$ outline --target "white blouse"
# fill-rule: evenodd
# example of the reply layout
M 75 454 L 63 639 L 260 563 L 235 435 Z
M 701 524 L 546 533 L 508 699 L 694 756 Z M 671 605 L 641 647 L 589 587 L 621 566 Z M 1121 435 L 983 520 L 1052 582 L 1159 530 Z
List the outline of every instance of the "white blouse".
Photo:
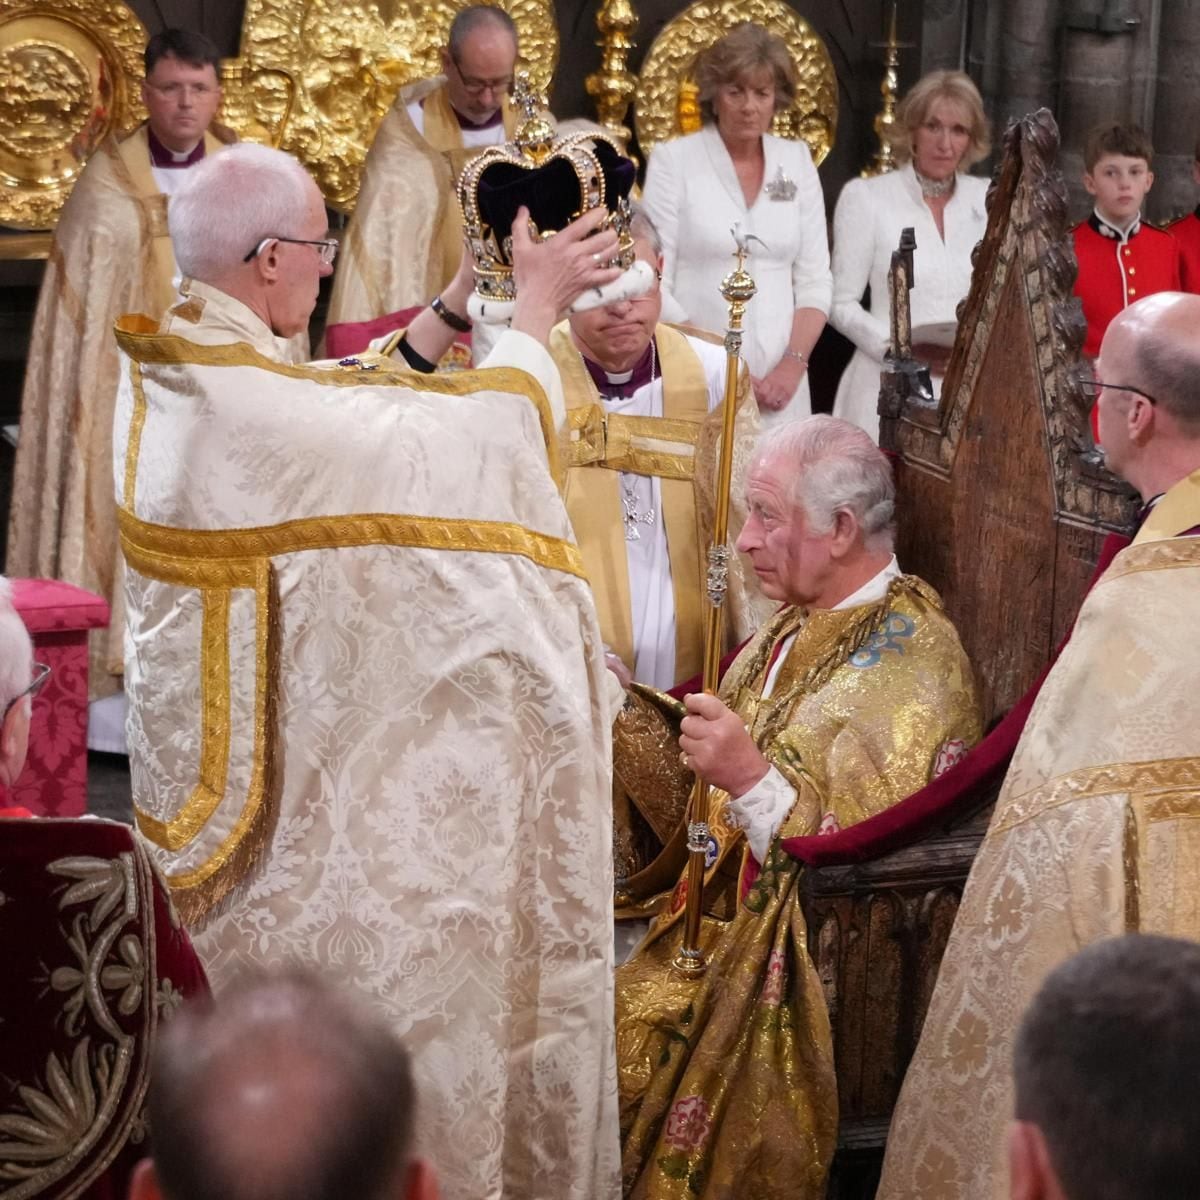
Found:
M 747 267 L 758 288 L 746 311 L 743 356 L 753 376 L 765 376 L 779 363 L 787 346 L 796 308 L 813 308 L 829 313 L 832 291 L 824 201 L 819 179 L 806 143 L 764 135 L 764 188 L 748 208 L 732 161 L 716 127 L 709 125 L 699 132 L 656 145 L 648 162 L 643 201 L 664 242 L 664 283 L 693 324 L 720 335 L 726 329 L 728 308 L 719 291 L 720 280 L 734 268 L 732 226 L 762 239 L 752 244 Z M 788 406 L 775 419 L 795 419 L 811 412 L 806 374 Z
M 882 360 L 890 344 L 888 273 L 903 228 L 913 226 L 917 243 L 914 255 L 914 285 L 910 297 L 913 326 L 955 321 L 957 305 L 969 291 L 972 271 L 971 254 L 986 229 L 986 179 L 960 174 L 943 214 L 944 240 L 924 199 L 911 162 L 887 174 L 868 179 L 853 179 L 846 183 L 837 202 L 834 220 L 832 325 L 853 342 L 857 349 L 839 384 L 833 414 L 858 424 L 878 440 L 877 404 Z M 870 284 L 870 310 L 862 307 L 862 294 Z M 935 391 L 940 390 L 940 379 L 934 379 Z

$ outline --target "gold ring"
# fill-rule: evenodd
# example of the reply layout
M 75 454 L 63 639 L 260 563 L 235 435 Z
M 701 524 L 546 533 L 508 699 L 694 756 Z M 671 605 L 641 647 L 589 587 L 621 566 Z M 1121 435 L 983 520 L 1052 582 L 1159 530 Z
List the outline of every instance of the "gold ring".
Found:
M 680 752 L 680 762 L 683 767 L 688 767 L 689 763 L 689 755 L 685 752 Z
M 600 253 L 596 252 L 591 255 L 593 261 L 596 265 L 600 265 L 604 261 L 603 257 Z

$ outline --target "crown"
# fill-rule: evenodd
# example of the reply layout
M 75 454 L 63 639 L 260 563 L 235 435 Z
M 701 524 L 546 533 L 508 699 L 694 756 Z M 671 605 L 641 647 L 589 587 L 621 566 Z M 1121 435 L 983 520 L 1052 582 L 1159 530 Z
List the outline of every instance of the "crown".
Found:
M 631 213 L 628 199 L 637 171 L 614 138 L 598 130 L 557 137 L 554 125 L 544 114 L 545 102 L 530 86 L 524 73 L 519 75 L 512 99 L 524 114 L 512 142 L 489 147 L 470 160 L 461 173 L 457 187 L 467 241 L 473 261 L 476 293 L 482 303 L 507 306 L 516 296 L 512 264 L 512 224 L 521 205 L 529 210 L 532 237 L 543 241 L 581 215 L 597 207 L 607 207 L 610 213 L 602 228 L 612 228 L 618 235 L 618 252 L 611 264 L 627 271 L 634 265 L 635 251 L 630 229 Z

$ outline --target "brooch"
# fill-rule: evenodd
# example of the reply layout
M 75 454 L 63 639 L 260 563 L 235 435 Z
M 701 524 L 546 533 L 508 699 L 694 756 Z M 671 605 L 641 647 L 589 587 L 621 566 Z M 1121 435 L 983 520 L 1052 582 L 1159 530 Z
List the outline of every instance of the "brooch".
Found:
M 765 191 L 772 201 L 783 202 L 789 202 L 795 199 L 797 188 L 796 183 L 784 174 L 781 165 L 777 170 L 776 176 L 765 185 Z

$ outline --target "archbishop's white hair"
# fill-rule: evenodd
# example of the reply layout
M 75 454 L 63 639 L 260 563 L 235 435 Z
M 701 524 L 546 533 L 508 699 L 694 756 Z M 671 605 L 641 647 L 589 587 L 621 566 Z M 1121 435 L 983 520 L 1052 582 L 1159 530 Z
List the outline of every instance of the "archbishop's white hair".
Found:
M 13 604 L 11 584 L 7 578 L 0 576 L 0 711 L 30 684 L 32 677 L 32 642 L 26 626 Z
M 863 533 L 866 550 L 875 553 L 893 550 L 895 489 L 891 464 L 863 429 L 842 419 L 818 414 L 782 425 L 761 437 L 753 458 L 757 465 L 768 460 L 786 466 L 791 501 L 801 508 L 816 533 L 829 533 L 839 510 L 852 513 Z
M 311 179 L 299 161 L 282 151 L 251 143 L 239 143 L 208 157 L 187 172 L 187 181 L 168 203 L 168 225 L 180 274 L 206 283 L 218 279 L 237 266 L 265 237 L 301 237 Z

